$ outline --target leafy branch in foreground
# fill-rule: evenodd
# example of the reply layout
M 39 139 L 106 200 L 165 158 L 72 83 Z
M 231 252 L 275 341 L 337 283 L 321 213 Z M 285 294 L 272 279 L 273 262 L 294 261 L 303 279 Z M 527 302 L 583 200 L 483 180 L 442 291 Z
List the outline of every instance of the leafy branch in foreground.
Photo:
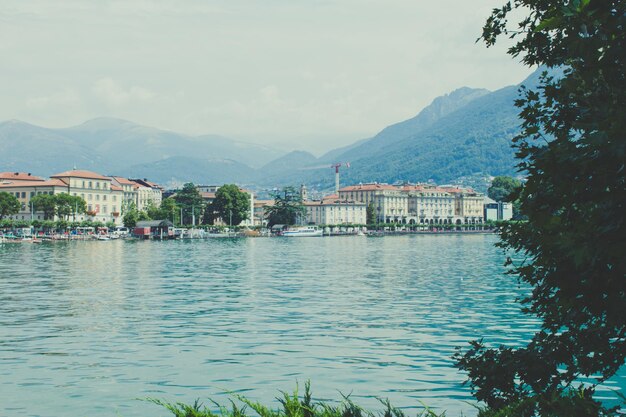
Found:
M 546 66 L 536 89 L 522 87 L 518 106 L 523 130 L 514 140 L 519 171 L 528 179 L 519 193 L 521 215 L 527 216 L 528 222 L 507 224 L 501 229 L 502 247 L 528 259 L 523 265 L 508 261 L 512 273 L 532 288 L 530 293 L 523 301 L 525 312 L 541 319 L 541 328 L 526 346 L 519 348 L 504 347 L 492 348 L 482 341 L 475 341 L 467 351 L 456 356 L 458 367 L 467 372 L 475 397 L 489 406 L 484 415 L 529 416 L 614 415 L 617 410 L 604 408 L 593 396 L 596 386 L 610 378 L 623 366 L 626 355 L 626 162 L 626 3 L 622 0 L 515 0 L 492 12 L 483 30 L 482 40 L 491 47 L 501 35 L 517 41 L 508 51 L 528 65 Z M 511 16 L 519 17 L 522 12 L 521 20 L 510 24 Z M 582 378 L 593 383 L 582 384 Z
M 244 405 L 239 407 L 234 400 L 230 400 L 230 409 L 213 401 L 214 409 L 203 405 L 198 399 L 191 405 L 179 402 L 171 403 L 158 399 L 150 398 L 146 400 L 167 409 L 176 417 L 318 417 L 406 417 L 405 413 L 401 410 L 392 406 L 388 400 L 379 399 L 385 407 L 384 411 L 375 413 L 364 409 L 352 402 L 348 396 L 344 396 L 341 402 L 336 405 L 320 402 L 313 402 L 312 395 L 309 382 L 306 382 L 303 396 L 299 395 L 298 386 L 293 393 L 281 392 L 282 396 L 277 398 L 281 408 L 274 409 L 261 403 L 250 400 L 243 396 L 237 395 L 233 397 Z M 419 413 L 416 417 L 444 417 L 446 413 L 438 414 L 424 406 L 425 409 Z M 252 410 L 252 414 L 247 413 L 248 408 Z

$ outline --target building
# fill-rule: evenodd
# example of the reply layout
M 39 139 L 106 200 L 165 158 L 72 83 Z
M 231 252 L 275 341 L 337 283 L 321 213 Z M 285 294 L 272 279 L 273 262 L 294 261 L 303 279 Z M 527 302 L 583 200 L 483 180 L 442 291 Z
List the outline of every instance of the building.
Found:
M 172 222 L 168 220 L 150 220 L 148 221 L 138 221 L 133 231 L 134 236 L 144 239 L 174 239 L 174 226 Z
M 134 206 L 136 207 L 137 201 L 137 194 L 135 190 L 136 183 L 124 177 L 111 176 L 112 184 L 122 189 L 123 194 L 122 203 L 120 206 L 120 210 L 123 215 Z
M 326 198 L 320 201 L 308 201 L 304 202 L 305 214 L 304 219 L 299 219 L 298 223 L 303 224 L 326 225 L 339 225 L 343 224 L 360 225 L 365 225 L 367 221 L 366 209 L 367 205 L 361 202 L 342 201 L 334 196 L 336 198 Z
M 460 224 L 475 224 L 483 222 L 483 195 L 472 190 L 448 186 L 437 186 L 429 184 L 407 184 L 398 186 L 386 184 L 371 183 L 373 184 L 362 184 L 345 187 L 339 190 L 339 200 L 351 200 L 364 203 L 368 205 L 373 203 L 378 223 L 420 224 L 427 225 Z
M 128 180 L 134 183 L 133 187 L 135 194 L 135 205 L 138 211 L 144 211 L 151 206 L 157 207 L 161 206 L 163 191 L 162 187 L 155 183 L 151 182 L 144 178 L 145 179 L 130 179 Z
M 373 184 L 361 184 L 353 186 L 348 186 L 339 190 L 339 200 L 344 201 L 351 201 L 363 203 L 367 206 L 371 203 L 374 205 L 377 219 L 379 223 L 408 223 L 408 217 L 409 208 L 408 199 L 408 194 L 404 192 L 398 187 L 386 184 L 371 183 Z
M 76 216 L 74 220 L 79 221 L 88 220 L 106 223 L 111 221 L 117 224 L 121 224 L 120 213 L 121 206 L 123 199 L 123 192 L 121 188 L 113 184 L 111 178 L 90 171 L 80 170 L 72 170 L 53 175 L 47 180 L 24 173 L 4 173 L 0 174 L 3 178 L 0 182 L 0 190 L 12 193 L 17 197 L 22 206 L 19 214 L 10 217 L 19 220 L 44 220 L 44 213 L 36 212 L 30 203 L 31 198 L 40 194 L 48 194 L 53 195 L 63 193 L 81 197 L 86 202 L 87 213 Z
M 30 174 L 22 173 L 0 173 L 0 191 L 7 192 L 13 195 L 17 198 L 21 205 L 19 213 L 8 217 L 9 219 L 20 220 L 46 220 L 43 212 L 36 212 L 30 203 L 31 198 L 36 195 L 47 194 L 52 195 L 67 192 L 67 185 L 62 181 L 57 179 L 45 180 L 42 178 L 30 176 Z
M 272 207 L 275 203 L 274 200 L 255 200 L 254 202 L 253 217 L 253 221 L 255 226 L 266 226 L 267 224 L 268 208 Z
M 82 170 L 72 170 L 52 175 L 50 179 L 56 179 L 61 181 L 66 185 L 65 192 L 74 196 L 80 196 L 87 203 L 87 214 L 78 216 L 76 220 L 87 220 L 103 222 L 104 223 L 112 221 L 116 224 L 121 224 L 121 210 L 123 202 L 123 189 L 112 182 L 111 178 L 90 171 Z
M 488 197 L 484 197 L 484 219 L 487 221 L 495 221 L 510 220 L 513 216 L 513 212 L 512 203 L 504 202 L 497 202 Z

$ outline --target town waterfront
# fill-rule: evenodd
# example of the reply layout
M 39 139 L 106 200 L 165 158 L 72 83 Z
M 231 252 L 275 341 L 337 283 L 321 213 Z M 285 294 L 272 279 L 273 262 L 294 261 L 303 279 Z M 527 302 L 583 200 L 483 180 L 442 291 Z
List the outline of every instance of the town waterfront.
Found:
M 465 377 L 451 365 L 455 348 L 477 338 L 513 345 L 529 338 L 537 323 L 521 314 L 515 299 L 527 291 L 512 278 L 504 275 L 504 254 L 494 246 L 496 235 L 415 235 L 382 238 L 352 237 L 296 239 L 225 239 L 182 241 L 45 242 L 41 244 L 3 245 L 0 252 L 0 415 L 51 416 L 167 416 L 166 410 L 136 399 L 150 397 L 191 403 L 197 398 L 226 402 L 228 390 L 264 402 L 310 378 L 315 399 L 339 399 L 341 391 L 365 407 L 382 408 L 375 397 L 388 397 L 395 406 L 416 410 L 423 403 L 450 416 L 475 415 L 469 389 L 461 385 Z M 598 392 L 624 387 L 626 379 L 621 375 Z

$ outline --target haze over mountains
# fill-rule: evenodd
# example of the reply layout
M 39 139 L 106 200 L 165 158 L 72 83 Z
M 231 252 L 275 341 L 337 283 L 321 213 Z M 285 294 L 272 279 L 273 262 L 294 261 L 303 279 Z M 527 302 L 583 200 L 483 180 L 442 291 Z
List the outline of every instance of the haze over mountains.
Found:
M 519 124 L 518 111 L 514 106 L 518 86 L 509 86 L 493 92 L 487 90 L 464 87 L 437 98 L 413 118 L 387 127 L 372 138 L 364 139 L 344 148 L 332 150 L 318 158 L 304 150 L 286 153 L 269 147 L 242 142 L 215 135 L 193 136 L 138 125 L 128 121 L 110 118 L 93 119 L 75 127 L 60 129 L 45 128 L 18 121 L 8 121 L 0 124 L 0 171 L 25 171 L 44 176 L 76 167 L 102 173 L 147 178 L 165 184 L 182 183 L 188 181 L 207 184 L 230 182 L 261 187 L 272 187 L 305 183 L 319 189 L 330 188 L 335 181 L 329 164 L 340 161 L 351 162 L 351 168 L 342 170 L 342 183 L 412 181 L 448 182 L 473 174 L 502 175 L 515 173 L 514 152 L 511 147 L 511 138 L 517 133 Z M 528 86 L 536 85 L 537 72 L 522 83 Z

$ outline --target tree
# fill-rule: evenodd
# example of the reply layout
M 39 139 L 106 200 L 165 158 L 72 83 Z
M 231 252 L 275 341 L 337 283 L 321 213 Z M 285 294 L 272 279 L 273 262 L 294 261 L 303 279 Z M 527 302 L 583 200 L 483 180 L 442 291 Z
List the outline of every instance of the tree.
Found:
M 162 200 L 160 207 L 160 217 L 157 219 L 166 219 L 171 220 L 175 225 L 179 220 L 179 215 L 180 209 L 173 198 L 167 198 Z
M 182 209 L 183 215 L 181 222 L 183 224 L 191 224 L 194 219 L 197 223 L 201 218 L 204 207 L 204 202 L 196 186 L 192 183 L 186 183 L 180 191 L 175 194 L 174 198 L 178 206 Z
M 300 192 L 296 188 L 289 186 L 291 187 L 286 187 L 280 192 L 276 192 L 272 195 L 275 201 L 274 205 L 268 208 L 266 213 L 269 228 L 276 224 L 280 224 L 291 225 L 295 224 L 299 217 L 305 215 L 305 210 L 301 198 Z
M 227 184 L 219 188 L 216 193 L 214 201 L 207 208 L 205 212 L 205 218 L 212 224 L 214 219 L 221 218 L 224 223 L 235 225 L 239 225 L 243 221 L 249 218 L 250 206 L 250 197 L 248 193 L 241 191 L 237 185 L 233 184 Z
M 139 219 L 139 215 L 136 209 L 131 208 L 126 211 L 126 212 L 123 217 L 123 223 L 125 227 L 129 228 L 133 228 L 137 225 L 136 224 Z
M 56 213 L 57 201 L 54 195 L 46 194 L 39 194 L 32 197 L 29 204 L 32 204 L 34 211 L 39 211 L 43 212 L 44 216 L 44 220 L 53 220 Z
M 87 204 L 81 197 L 77 196 L 73 196 L 69 194 L 65 193 L 61 193 L 53 196 L 55 201 L 56 209 L 56 214 L 61 218 L 68 220 L 70 216 L 76 217 L 77 214 L 85 213 L 87 208 Z
M 377 223 L 377 218 L 375 206 L 373 202 L 371 202 L 367 205 L 366 210 L 366 214 L 367 224 L 369 225 L 373 225 Z
M 521 264 L 508 260 L 512 273 L 533 288 L 523 301 L 525 312 L 541 319 L 541 328 L 526 346 L 519 348 L 502 347 L 490 350 L 482 341 L 475 341 L 467 352 L 457 355 L 458 366 L 467 372 L 476 397 L 496 411 L 517 404 L 525 404 L 526 409 L 510 415 L 548 415 L 555 402 L 574 398 L 595 414 L 609 413 L 591 398 L 596 385 L 581 387 L 579 377 L 588 377 L 597 384 L 611 377 L 624 363 L 626 354 L 626 225 L 624 218 L 626 198 L 626 117 L 626 53 L 626 1 L 577 0 L 559 2 L 544 0 L 520 0 L 493 11 L 483 30 L 482 39 L 491 47 L 501 35 L 518 40 L 508 52 L 528 65 L 543 65 L 548 69 L 541 75 L 538 90 L 523 88 L 516 104 L 521 110 L 522 131 L 514 140 L 520 170 L 528 179 L 519 193 L 522 214 L 528 216 L 528 222 L 504 225 L 501 236 L 503 247 L 520 253 L 526 260 Z M 513 10 L 526 16 L 510 30 L 508 17 Z
M 19 213 L 21 205 L 18 199 L 13 195 L 6 192 L 0 192 L 0 220 L 7 216 L 10 216 Z
M 498 202 L 509 202 L 513 201 L 514 193 L 519 192 L 519 190 L 522 185 L 521 181 L 507 176 L 498 176 L 493 179 L 491 184 L 487 191 L 490 198 Z
M 150 201 L 144 210 L 147 216 L 151 219 L 162 219 L 161 214 L 160 207 L 158 207 L 153 203 L 155 202 Z

